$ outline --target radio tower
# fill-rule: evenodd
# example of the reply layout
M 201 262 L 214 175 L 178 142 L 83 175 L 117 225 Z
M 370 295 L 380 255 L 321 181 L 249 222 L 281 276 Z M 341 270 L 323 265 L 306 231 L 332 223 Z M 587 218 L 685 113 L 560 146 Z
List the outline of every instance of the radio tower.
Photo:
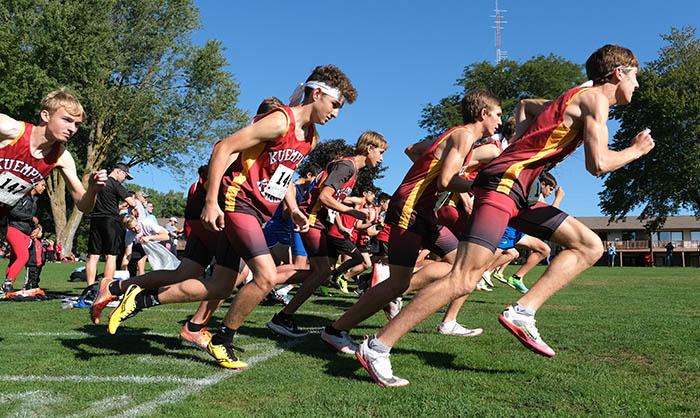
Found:
M 495 38 L 496 53 L 497 55 L 496 60 L 496 64 L 499 64 L 502 60 L 507 58 L 507 51 L 501 50 L 501 33 L 502 25 L 508 23 L 507 21 L 503 20 L 502 12 L 507 12 L 507 10 L 502 10 L 498 8 L 498 0 L 495 0 L 495 10 L 494 8 L 495 15 L 491 15 L 491 17 L 495 18 L 495 25 L 494 27 L 496 40 Z

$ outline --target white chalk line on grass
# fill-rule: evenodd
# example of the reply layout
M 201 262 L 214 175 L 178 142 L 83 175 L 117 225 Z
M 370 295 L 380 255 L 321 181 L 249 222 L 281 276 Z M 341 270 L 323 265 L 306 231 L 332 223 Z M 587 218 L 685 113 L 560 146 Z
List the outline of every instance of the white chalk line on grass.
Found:
M 163 405 L 181 401 L 193 394 L 200 392 L 209 386 L 219 383 L 222 381 L 253 367 L 257 364 L 282 353 L 297 344 L 303 341 L 303 339 L 298 339 L 290 342 L 281 347 L 275 348 L 264 353 L 262 353 L 247 360 L 248 368 L 243 370 L 222 370 L 202 380 L 207 382 L 194 385 L 185 386 L 166 392 L 154 399 L 113 416 L 114 417 L 136 417 L 151 413 L 157 408 Z
M 136 376 L 132 375 L 120 376 L 97 376 L 93 375 L 81 376 L 74 375 L 70 376 L 29 375 L 28 375 L 0 375 L 0 381 L 13 382 L 56 382 L 61 383 L 65 382 L 86 383 L 109 383 L 109 382 L 142 384 L 163 383 L 196 385 L 207 384 L 209 378 L 186 378 L 174 376 Z
M 90 333 L 78 331 L 69 331 L 65 332 L 34 332 L 18 333 L 17 335 L 25 337 L 79 337 L 83 338 L 90 337 L 101 337 L 103 336 Z M 168 337 L 172 337 L 176 334 L 168 333 L 142 332 L 120 332 L 119 335 L 122 336 L 149 336 Z

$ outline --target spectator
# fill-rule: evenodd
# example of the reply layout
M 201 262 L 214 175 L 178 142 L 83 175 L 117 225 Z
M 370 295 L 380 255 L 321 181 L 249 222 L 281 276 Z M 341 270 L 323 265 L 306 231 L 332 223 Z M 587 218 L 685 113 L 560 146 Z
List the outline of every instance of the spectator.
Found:
M 29 252 L 28 250 L 32 240 L 33 232 L 39 223 L 36 217 L 38 195 L 42 194 L 45 190 L 46 185 L 44 180 L 42 180 L 34 186 L 30 193 L 21 198 L 11 210 L 7 217 L 8 225 L 6 238 L 11 247 L 10 257 L 10 261 L 6 270 L 6 278 L 4 283 L 0 289 L 0 296 L 14 291 L 14 283 L 17 276 L 29 259 Z
M 146 198 L 149 196 L 141 191 L 135 191 L 134 195 L 136 206 L 134 210 L 132 210 L 132 214 L 140 221 L 147 218 L 148 214 L 146 208 L 147 202 Z
M 177 257 L 177 238 L 180 231 L 177 228 L 177 218 L 171 217 L 168 222 L 165 226 L 165 228 L 168 232 L 170 239 L 170 251 Z
M 611 242 L 609 242 L 608 245 L 607 249 L 608 265 L 609 267 L 613 267 L 615 262 L 616 250 L 615 245 Z
M 57 242 L 55 246 L 55 261 L 60 262 L 62 258 L 62 251 L 63 249 L 62 244 L 61 244 Z
M 147 219 L 151 220 L 152 222 L 157 224 L 159 222 L 158 221 L 155 215 L 153 215 L 153 205 L 151 202 L 147 202 L 146 206 L 147 214 Z
M 28 251 L 29 257 L 26 266 L 26 273 L 24 287 L 25 290 L 39 288 L 39 284 L 41 271 L 45 262 L 45 256 L 42 244 L 40 240 L 42 236 L 42 226 L 37 224 L 37 228 L 32 232 L 31 241 Z
M 97 271 L 97 264 L 101 255 L 106 255 L 106 262 L 104 272 L 104 278 L 113 278 L 116 267 L 117 256 L 122 253 L 124 233 L 119 218 L 119 201 L 123 200 L 132 208 L 136 206 L 136 202 L 128 193 L 122 184 L 127 179 L 132 179 L 127 164 L 118 163 L 109 174 L 106 186 L 98 193 L 94 209 L 91 216 L 88 250 L 89 256 L 86 266 L 87 286 L 94 284 Z
M 666 257 L 665 264 L 668 268 L 673 266 L 673 252 L 675 247 L 674 247 L 673 243 L 669 241 L 667 245 L 665 246 L 666 250 Z
M 139 220 L 132 216 L 127 216 L 122 221 L 124 226 L 127 230 L 125 240 L 125 252 L 122 261 L 122 269 L 128 268 L 131 277 L 135 277 L 138 269 L 139 275 L 144 275 L 146 253 L 141 244 L 150 241 L 165 241 L 170 240 L 166 229 L 147 219 Z

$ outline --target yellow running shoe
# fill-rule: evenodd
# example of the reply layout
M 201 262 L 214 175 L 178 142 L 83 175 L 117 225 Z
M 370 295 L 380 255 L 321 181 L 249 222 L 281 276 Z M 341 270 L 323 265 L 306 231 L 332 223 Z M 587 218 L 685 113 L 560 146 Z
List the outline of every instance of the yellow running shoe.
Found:
M 134 315 L 138 312 L 136 308 L 135 297 L 144 290 L 146 290 L 136 285 L 129 286 L 120 303 L 109 315 L 108 331 L 111 335 L 115 334 L 122 321 L 126 320 Z
M 243 351 L 232 344 L 228 345 L 220 344 L 222 345 L 215 345 L 210 341 L 207 347 L 207 352 L 215 358 L 220 366 L 231 369 L 242 369 L 248 367 L 247 363 L 240 361 L 236 355 L 234 350 Z

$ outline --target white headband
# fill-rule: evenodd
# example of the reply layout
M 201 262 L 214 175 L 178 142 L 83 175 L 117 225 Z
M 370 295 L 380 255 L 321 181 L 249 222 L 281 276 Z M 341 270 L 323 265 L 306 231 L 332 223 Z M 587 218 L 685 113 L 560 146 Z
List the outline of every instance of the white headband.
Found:
M 308 82 L 299 84 L 295 89 L 291 96 L 290 95 L 289 104 L 291 106 L 296 106 L 301 104 L 305 87 L 309 87 L 313 89 L 320 88 L 323 93 L 328 95 L 340 101 L 344 101 L 342 94 L 339 89 L 330 86 L 322 82 L 318 81 L 308 81 Z

